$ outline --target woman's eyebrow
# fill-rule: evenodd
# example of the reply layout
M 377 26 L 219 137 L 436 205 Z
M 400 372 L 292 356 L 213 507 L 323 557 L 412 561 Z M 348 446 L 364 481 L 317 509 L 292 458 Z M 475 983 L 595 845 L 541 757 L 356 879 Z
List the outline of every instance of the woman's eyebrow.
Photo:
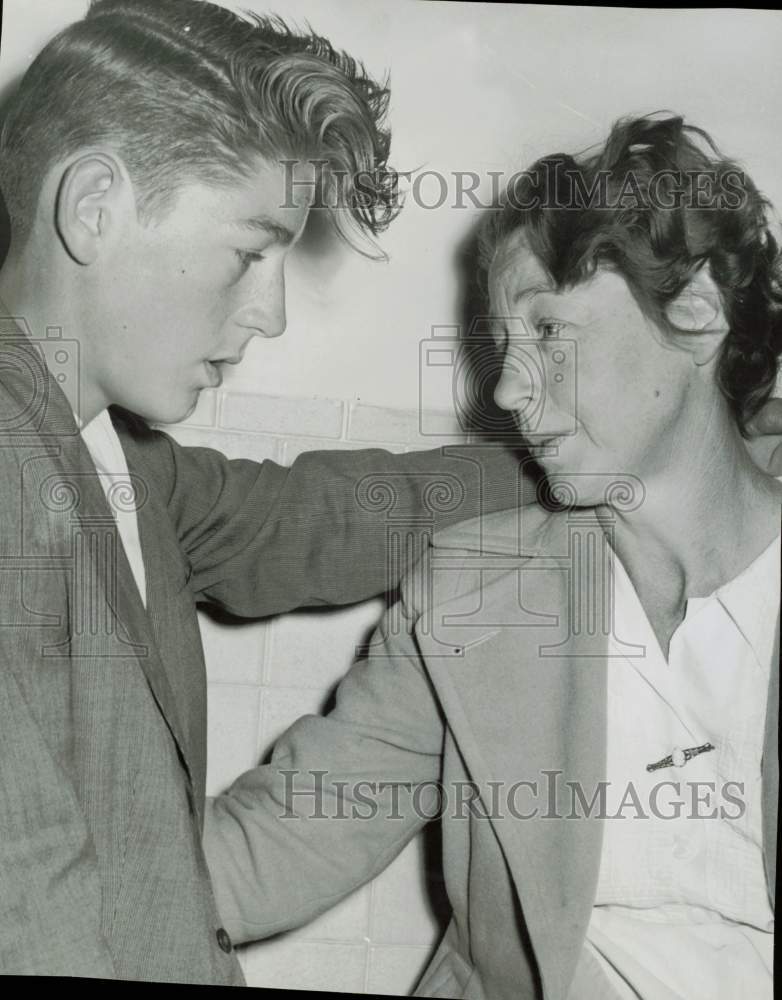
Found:
M 533 296 L 546 297 L 546 301 L 538 306 L 544 311 L 551 306 L 555 312 L 562 312 L 570 322 L 581 324 L 591 323 L 594 318 L 594 309 L 589 295 L 568 296 L 564 299 L 558 296 L 556 290 L 550 287 L 534 289 Z M 555 303 L 548 302 L 552 296 L 556 299 Z
M 524 300 L 531 299 L 540 294 L 548 292 L 554 292 L 554 289 L 549 285 L 544 284 L 520 289 L 514 294 L 511 301 L 514 305 Z

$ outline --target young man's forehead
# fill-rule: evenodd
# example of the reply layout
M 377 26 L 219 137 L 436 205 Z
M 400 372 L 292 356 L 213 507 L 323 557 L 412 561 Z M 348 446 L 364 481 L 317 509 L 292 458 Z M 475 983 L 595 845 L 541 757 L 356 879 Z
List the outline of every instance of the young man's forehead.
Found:
M 298 237 L 308 215 L 310 198 L 300 198 L 286 203 L 281 166 L 279 172 L 272 169 L 259 170 L 248 176 L 238 175 L 234 178 L 212 182 L 204 180 L 185 181 L 176 191 L 172 211 L 184 222 L 207 225 L 221 229 L 232 230 L 245 237 L 270 237 L 283 245 L 289 245 Z
M 305 160 L 287 160 L 277 161 L 258 158 L 246 176 L 237 179 L 236 197 L 237 209 L 235 221 L 245 229 L 275 234 L 281 243 L 288 243 L 296 236 L 316 194 L 318 178 L 316 166 Z

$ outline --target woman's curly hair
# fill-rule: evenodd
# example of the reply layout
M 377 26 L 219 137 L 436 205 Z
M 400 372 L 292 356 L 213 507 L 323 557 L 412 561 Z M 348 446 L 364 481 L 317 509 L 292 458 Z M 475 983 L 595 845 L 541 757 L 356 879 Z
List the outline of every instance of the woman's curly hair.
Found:
M 622 118 L 614 126 L 601 149 L 574 156 L 563 154 L 548 155 L 511 180 L 500 206 L 489 213 L 480 235 L 481 270 L 487 272 L 498 248 L 509 235 L 523 228 L 526 240 L 560 289 L 589 278 L 598 266 L 611 268 L 622 274 L 642 308 L 665 329 L 665 309 L 700 268 L 707 265 L 718 288 L 729 327 L 718 362 L 718 381 L 743 434 L 747 424 L 773 392 L 782 345 L 782 257 L 770 229 L 770 205 L 738 164 L 723 157 L 708 134 L 675 115 Z

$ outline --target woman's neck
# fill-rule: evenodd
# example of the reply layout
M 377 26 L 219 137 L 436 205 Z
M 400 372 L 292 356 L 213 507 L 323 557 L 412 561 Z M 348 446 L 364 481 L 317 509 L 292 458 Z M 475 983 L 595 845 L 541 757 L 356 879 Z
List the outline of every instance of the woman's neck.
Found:
M 782 485 L 755 465 L 726 407 L 720 415 L 711 414 L 696 447 L 693 435 L 672 448 L 665 468 L 644 478 L 645 498 L 638 510 L 627 513 L 603 510 L 600 516 L 610 516 L 614 524 L 614 546 L 640 595 L 642 590 L 659 591 L 674 615 L 689 597 L 706 596 L 741 572 L 769 545 L 779 532 L 782 507 Z

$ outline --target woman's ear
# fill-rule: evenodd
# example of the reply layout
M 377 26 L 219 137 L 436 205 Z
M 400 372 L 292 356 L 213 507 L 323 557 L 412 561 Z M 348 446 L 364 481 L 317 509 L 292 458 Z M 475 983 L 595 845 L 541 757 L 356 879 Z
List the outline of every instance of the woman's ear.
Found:
M 70 163 L 63 172 L 56 198 L 56 220 L 57 230 L 67 252 L 77 263 L 87 265 L 94 262 L 99 253 L 117 213 L 122 196 L 123 178 L 118 162 L 108 155 L 101 153 L 84 153 Z
M 679 333 L 692 336 L 684 336 L 677 341 L 693 354 L 696 365 L 705 365 L 716 355 L 729 328 L 719 290 L 712 276 L 707 262 L 697 270 L 677 297 L 666 305 L 665 312 L 666 319 Z

